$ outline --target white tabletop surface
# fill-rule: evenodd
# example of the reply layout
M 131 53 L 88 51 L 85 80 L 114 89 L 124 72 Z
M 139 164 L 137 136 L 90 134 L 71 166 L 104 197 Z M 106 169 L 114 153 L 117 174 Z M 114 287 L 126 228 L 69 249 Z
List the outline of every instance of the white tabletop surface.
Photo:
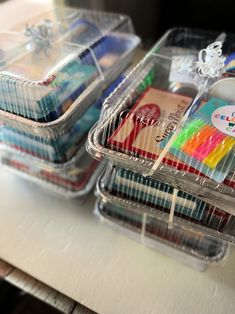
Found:
M 230 314 L 235 312 L 235 249 L 231 250 L 229 257 L 219 265 L 210 266 L 205 273 L 200 273 L 131 240 L 99 223 L 93 214 L 94 200 L 92 196 L 83 204 L 78 201 L 66 200 L 52 196 L 32 184 L 5 172 L 0 171 L 0 257 L 20 269 L 66 295 L 101 314 L 145 314 L 153 313 L 170 314 L 177 313 L 184 314 Z
M 84 204 L 77 201 L 69 201 L 53 197 L 33 185 L 0 170 L 0 257 L 18 268 L 75 300 L 101 314 L 174 314 L 211 314 L 228 314 L 235 313 L 235 249 L 231 250 L 231 254 L 222 264 L 209 267 L 205 273 L 199 273 L 167 257 L 161 255 L 135 242 L 100 224 L 93 215 L 94 199 L 91 195 Z M 51 0 L 11 0 L 10 3 L 1 5 L 0 12 L 0 22 L 1 30 L 9 28 L 22 22 L 25 15 L 37 13 L 48 6 Z

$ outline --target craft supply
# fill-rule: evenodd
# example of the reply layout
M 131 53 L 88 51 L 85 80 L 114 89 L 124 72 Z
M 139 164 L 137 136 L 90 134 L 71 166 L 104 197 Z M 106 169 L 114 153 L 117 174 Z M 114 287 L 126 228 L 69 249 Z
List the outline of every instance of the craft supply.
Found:
M 151 86 L 153 83 L 156 76 L 156 74 L 154 70 L 155 69 L 151 69 L 148 73 L 144 78 L 142 82 L 141 82 L 137 88 L 138 92 L 141 93 L 142 93 L 147 90 L 147 88 Z
M 215 168 L 218 164 L 234 147 L 235 143 L 235 139 L 234 139 L 230 137 L 226 137 L 208 156 L 203 160 L 203 164 L 204 163 L 211 168 Z
M 0 115 L 1 124 L 0 135 L 0 145 L 3 152 L 3 163 L 11 169 L 15 169 L 24 177 L 43 186 L 48 190 L 57 190 L 64 195 L 79 196 L 91 190 L 98 176 L 103 169 L 103 165 L 85 156 L 85 141 L 89 130 L 99 118 L 103 102 L 122 80 L 122 75 L 132 62 L 135 51 L 140 42 L 139 38 L 133 34 L 133 28 L 129 17 L 110 13 L 70 9 L 64 8 L 49 13 L 50 16 L 37 17 L 25 22 L 23 28 L 18 27 L 6 44 L 0 33 L 1 48 L 0 53 Z M 17 42 L 24 32 L 24 42 Z M 81 165 L 84 159 L 86 164 L 86 169 Z
M 224 57 L 231 49 L 231 37 L 224 35 L 216 34 L 211 38 L 198 32 L 177 30 L 166 35 L 159 44 L 159 51 L 163 51 L 165 45 L 170 52 L 174 50 L 174 45 L 183 49 L 191 49 L 190 55 L 196 56 L 192 68 L 188 68 L 190 74 L 192 69 L 194 75 L 199 77 L 195 84 L 198 84 L 199 90 L 195 98 L 189 100 L 181 117 L 175 125 L 170 124 L 169 116 L 165 117 L 162 114 L 162 108 L 168 110 L 169 106 L 169 101 L 164 102 L 162 107 L 156 95 L 153 100 L 142 104 L 144 97 L 156 90 L 169 96 L 184 97 L 185 95 L 173 94 L 183 86 L 177 85 L 177 79 L 172 83 L 170 76 L 173 55 L 164 55 L 151 51 L 128 76 L 124 82 L 112 94 L 104 105 L 110 107 L 90 134 L 88 145 L 88 150 L 98 159 L 106 157 L 113 165 L 129 169 L 147 177 L 168 183 L 176 189 L 181 189 L 196 197 L 208 202 L 209 206 L 225 207 L 226 212 L 233 212 L 233 199 L 234 195 L 233 178 L 226 179 L 229 173 L 234 173 L 235 166 L 234 149 L 231 145 L 224 156 L 220 155 L 220 159 L 215 161 L 216 166 L 212 168 L 203 162 L 225 139 L 227 135 L 232 136 L 232 134 L 224 133 L 221 128 L 212 121 L 213 115 L 219 107 L 227 113 L 225 106 L 235 107 L 232 103 L 221 98 L 215 97 L 208 93 L 211 84 L 232 74 L 224 73 Z M 113 193 L 113 199 L 121 202 L 121 198 L 127 196 L 131 198 L 125 200 L 125 204 L 130 204 L 135 209 L 149 206 L 140 195 L 146 193 L 146 188 L 144 184 L 141 189 L 131 189 L 131 182 L 129 185 L 133 195 L 127 195 L 126 190 L 123 182 L 123 190 L 118 193 Z M 216 119 L 227 123 L 227 131 L 235 133 L 234 117 L 231 113 L 227 114 L 220 112 Z M 150 71 L 154 73 L 149 85 L 143 82 Z M 216 216 L 215 209 L 213 214 L 206 213 L 209 219 Z M 184 57 L 187 53 L 179 54 L 182 58 L 182 67 Z M 218 227 L 219 217 L 214 224 Z M 153 199 L 149 197 L 149 205 Z M 219 228 L 223 228 L 221 223 Z M 182 38 L 179 34 L 183 34 Z
M 34 136 L 26 132 L 21 132 L 11 127 L 2 125 L 0 127 L 0 142 L 15 148 L 21 151 L 34 156 L 51 162 L 60 163 L 66 162 L 68 160 L 76 153 L 80 145 L 83 144 L 88 132 L 93 125 L 98 120 L 104 99 L 117 87 L 119 83 L 123 80 L 124 76 L 120 75 L 111 85 L 107 87 L 100 98 L 93 104 L 90 107 L 71 127 L 68 132 L 64 134 L 51 139 L 38 136 Z
M 173 200 L 176 214 L 181 214 L 199 220 L 201 220 L 203 216 L 203 212 L 206 204 L 203 202 L 194 198 L 188 194 L 178 190 L 174 198 L 174 188 L 155 179 L 151 178 L 147 178 L 135 172 L 128 170 L 115 167 L 109 174 L 107 178 L 105 177 L 103 182 L 105 187 L 110 193 L 114 193 L 127 200 L 132 200 L 134 201 L 150 207 L 169 212 L 172 206 Z
M 181 160 L 218 182 L 222 182 L 230 171 L 232 171 L 235 166 L 235 159 L 233 153 L 235 142 L 231 126 L 233 123 L 231 115 L 235 109 L 235 106 L 228 106 L 229 102 L 216 98 L 211 98 L 208 102 L 201 106 L 201 108 L 193 115 L 180 132 L 175 142 L 170 149 L 171 153 Z M 161 147 L 165 147 L 167 140 L 161 143 Z M 232 135 L 227 137 L 226 134 Z M 224 133 L 220 131 L 224 129 Z M 203 121 L 201 123 L 197 121 Z M 222 123 L 217 121 L 222 121 Z
M 191 100 L 190 98 L 156 89 L 154 88 L 148 88 L 144 94 L 136 101 L 130 112 L 110 137 L 108 140 L 111 146 L 127 150 L 131 152 L 137 152 L 141 155 L 146 156 L 153 159 L 157 157 L 159 153 L 159 147 L 157 144 L 162 141 L 176 128 L 189 104 Z M 158 120 L 162 122 L 162 129 L 157 126 Z
M 206 125 L 203 121 L 199 119 L 196 119 L 187 124 L 187 125 L 178 136 L 176 140 L 174 142 L 172 146 L 177 149 L 180 149 L 187 141 L 189 139 L 196 133 L 197 133 L 200 128 L 205 126 Z
M 71 62 L 44 83 L 29 83 L 28 87 L 26 82 L 20 84 L 19 79 L 25 79 L 24 72 L 29 77 L 38 75 L 38 80 L 44 70 L 43 66 L 39 63 L 36 68 L 33 68 L 30 61 L 30 56 L 25 57 L 25 61 L 20 62 L 20 68 L 17 63 L 16 67 L 12 66 L 7 68 L 7 71 L 1 71 L 5 78 L 2 76 L 0 80 L 0 109 L 25 116 L 34 120 L 43 121 L 54 120 L 64 112 L 65 108 L 68 109 L 75 100 L 98 75 L 95 67 L 91 65 L 82 64 L 80 60 Z M 17 76 L 20 75 L 20 78 L 12 79 L 13 74 Z M 29 62 L 29 66 L 25 67 L 25 62 Z M 30 92 L 26 89 L 30 87 Z M 21 90 L 24 86 L 25 90 Z
M 228 235 L 234 240 L 235 231 L 234 226 L 235 220 L 233 215 L 215 206 L 205 202 L 198 198 L 181 190 L 176 189 L 172 186 L 150 177 L 146 177 L 137 172 L 115 166 L 109 165 L 104 174 L 102 175 L 97 184 L 97 193 L 106 200 L 110 200 L 114 204 L 118 204 L 135 213 L 140 214 L 144 212 L 148 215 L 152 215 L 155 217 L 161 217 L 168 224 L 170 212 L 174 211 L 174 219 L 171 226 L 180 225 L 189 227 L 193 230 L 199 230 L 203 232 L 207 232 L 217 237 L 218 235 L 225 240 Z
M 203 161 L 218 145 L 220 143 L 225 139 L 225 135 L 218 132 L 214 132 L 214 134 L 209 137 L 205 142 L 198 147 L 197 148 L 192 155 L 193 157 L 199 159 L 197 160 Z
M 120 17 L 119 15 L 76 10 L 71 18 L 71 11 L 68 18 L 66 9 L 62 16 L 57 18 L 51 14 L 52 19 L 46 17 L 41 20 L 37 19 L 37 24 L 29 22 L 26 27 L 24 39 L 22 41 L 22 32 L 11 34 L 7 41 L 4 36 L 0 36 L 0 40 L 3 44 L 0 73 L 0 109 L 5 112 L 12 113 L 12 120 L 16 116 L 20 116 L 30 120 L 41 122 L 50 122 L 56 120 L 69 110 L 72 104 L 79 99 L 75 110 L 79 111 L 80 103 L 84 108 L 84 100 L 101 92 L 103 85 L 118 76 L 130 64 L 130 56 L 139 44 L 139 39 L 132 32 L 131 22 L 128 17 Z
M 188 154 L 191 155 L 196 151 L 198 147 L 205 143 L 205 141 L 211 137 L 216 131 L 216 129 L 211 126 L 207 125 L 198 130 L 198 131 L 193 137 L 186 142 L 182 148 L 183 151 Z

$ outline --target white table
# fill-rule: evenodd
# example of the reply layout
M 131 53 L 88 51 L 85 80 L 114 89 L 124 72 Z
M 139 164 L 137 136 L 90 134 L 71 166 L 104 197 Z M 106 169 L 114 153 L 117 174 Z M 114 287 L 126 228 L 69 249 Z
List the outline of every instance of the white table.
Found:
M 31 184 L 10 174 L 0 171 L 0 257 L 4 260 L 64 294 L 99 313 L 104 314 L 116 313 L 129 314 L 157 313 L 166 314 L 181 313 L 230 314 L 235 312 L 235 249 L 231 250 L 229 258 L 221 264 L 209 267 L 205 273 L 199 273 L 167 257 L 161 255 L 121 235 L 99 223 L 93 214 L 94 200 L 92 196 L 84 203 L 54 197 Z

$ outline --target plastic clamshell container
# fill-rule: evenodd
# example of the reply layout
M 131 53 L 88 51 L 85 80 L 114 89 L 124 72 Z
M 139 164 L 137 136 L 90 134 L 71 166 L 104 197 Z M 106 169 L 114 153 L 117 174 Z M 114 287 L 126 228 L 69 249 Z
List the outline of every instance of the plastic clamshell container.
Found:
M 179 226 L 169 229 L 164 221 L 146 213 L 136 213 L 127 209 L 119 204 L 115 204 L 112 199 L 110 200 L 99 197 L 96 204 L 95 213 L 102 223 L 109 226 L 136 241 L 140 242 L 146 246 L 175 259 L 199 271 L 205 271 L 208 265 L 212 263 L 221 261 L 226 257 L 228 250 L 228 245 L 224 242 L 210 237 L 200 232 L 189 230 Z
M 50 138 L 37 136 L 24 131 L 20 131 L 9 126 L 8 125 L 0 124 L 0 143 L 2 143 L 1 147 L 9 146 L 27 154 L 34 156 L 35 158 L 42 159 L 48 162 L 55 163 L 63 163 L 70 160 L 78 150 L 80 146 L 85 140 L 90 129 L 99 118 L 103 102 L 121 81 L 125 77 L 121 75 L 109 86 L 104 91 L 100 97 L 92 104 L 89 107 L 77 121 L 72 124 L 66 133 Z
M 60 196 L 70 198 L 82 197 L 88 194 L 94 187 L 100 174 L 104 168 L 104 164 L 100 163 L 93 159 L 86 153 L 84 144 L 71 160 L 63 164 L 57 164 L 49 163 L 45 161 L 36 159 L 29 155 L 17 151 L 9 147 L 5 149 L 1 150 L 1 163 L 5 169 L 12 172 L 17 175 L 30 181 L 41 187 L 47 191 Z
M 89 50 L 72 43 L 63 40 L 59 38 L 48 51 L 35 51 L 36 48 L 28 48 L 29 42 L 26 41 L 22 48 L 18 48 L 15 52 L 16 56 L 9 58 L 7 54 L 1 59 L 0 78 L 0 86 L 1 90 L 0 99 L 0 107 L 1 111 L 11 113 L 17 116 L 21 116 L 31 120 L 42 122 L 49 122 L 55 120 L 63 114 L 71 105 L 89 86 L 93 89 L 101 80 L 101 73 L 96 65 L 96 61 Z M 23 35 L 15 35 L 17 41 L 17 37 Z M 10 41 L 14 40 L 11 35 Z
M 22 23 L 15 26 L 13 30 L 15 32 L 22 32 L 25 28 L 26 24 L 29 26 L 38 25 L 44 21 L 49 21 L 53 23 L 60 34 L 66 34 L 71 41 L 75 41 L 79 44 L 84 46 L 93 44 L 98 38 L 106 35 L 113 31 L 117 30 L 123 33 L 133 33 L 134 31 L 131 19 L 125 15 L 100 11 L 90 10 L 79 8 L 80 9 L 64 6 L 53 6 L 55 7 L 40 14 L 37 14 Z
M 224 134 L 211 120 L 212 109 L 222 108 L 231 104 L 232 99 L 235 95 L 231 95 L 231 100 L 218 98 L 218 94 L 201 93 L 197 88 L 196 84 L 182 84 L 171 80 L 172 58 L 153 53 L 144 58 L 109 97 L 104 104 L 100 120 L 90 133 L 87 144 L 88 151 L 95 157 L 99 159 L 105 157 L 117 165 L 129 168 L 146 175 L 152 176 L 175 187 L 198 197 L 229 212 L 234 214 L 235 180 L 234 172 L 235 160 L 235 144 L 233 135 Z M 189 117 L 184 125 L 182 125 L 183 118 L 192 104 L 195 111 Z M 220 77 L 214 84 L 230 79 L 235 78 L 233 73 L 226 73 L 224 77 Z M 164 152 L 164 158 L 160 160 L 158 167 L 152 172 L 156 161 Z M 177 147 L 177 140 L 180 145 L 179 153 L 174 150 L 174 146 Z M 166 148 L 171 139 L 175 139 L 165 153 Z M 208 83 L 209 92 L 214 86 Z M 218 108 L 214 104 L 219 104 Z
M 161 55 L 166 56 L 171 58 L 175 56 L 186 56 L 190 54 L 197 56 L 199 51 L 205 48 L 213 42 L 220 40 L 223 44 L 223 55 L 229 55 L 235 51 L 235 34 L 213 31 L 207 30 L 193 29 L 180 27 L 176 27 L 168 30 L 154 45 L 150 50 L 148 54 L 150 55 L 155 53 Z
M 7 47 L 14 42 L 16 47 L 5 51 L 1 51 L 0 60 L 0 87 L 1 91 L 0 108 L 0 120 L 6 124 L 20 131 L 27 132 L 33 135 L 51 138 L 64 133 L 102 93 L 103 89 L 119 76 L 130 63 L 134 52 L 140 42 L 139 38 L 133 34 L 133 29 L 130 19 L 125 16 L 73 9 L 64 11 L 56 16 L 55 20 L 44 19 L 36 26 L 28 25 L 26 31 L 28 37 L 18 33 L 10 34 L 8 40 L 6 34 L 0 34 L 0 38 Z M 43 30 L 47 35 L 45 41 L 38 43 L 37 35 Z M 22 45 L 18 44 L 19 38 L 23 41 Z
M 235 242 L 235 217 L 221 209 L 203 201 L 183 191 L 174 189 L 173 187 L 154 178 L 146 177 L 136 172 L 109 164 L 106 170 L 97 183 L 97 187 L 98 195 L 101 195 L 103 199 L 109 200 L 124 207 L 131 212 L 141 214 L 146 213 L 164 221 L 168 224 L 194 230 L 197 232 L 201 232 L 209 236 L 233 243 Z M 173 212 L 173 219 L 170 218 Z

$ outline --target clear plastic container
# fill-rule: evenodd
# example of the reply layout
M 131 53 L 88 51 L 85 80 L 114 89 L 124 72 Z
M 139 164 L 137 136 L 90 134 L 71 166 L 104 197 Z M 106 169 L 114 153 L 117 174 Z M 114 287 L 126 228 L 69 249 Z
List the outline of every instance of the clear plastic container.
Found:
M 30 120 L 41 122 L 49 122 L 57 119 L 62 116 L 77 98 L 84 96 L 84 92 L 89 88 L 94 89 L 102 80 L 101 76 L 102 74 L 97 66 L 95 58 L 90 50 L 66 41 L 62 42 L 58 41 L 52 46 L 48 52 L 42 51 L 35 51 L 36 48 L 28 48 L 29 44 L 25 37 L 23 46 L 15 49 L 16 56 L 12 56 L 10 53 L 1 58 L 0 81 L 0 86 L 1 90 L 0 97 L 0 105 L 1 113 L 7 112 L 12 119 L 20 116 Z M 11 35 L 8 40 L 11 42 L 18 41 L 18 36 L 22 37 L 21 32 L 20 35 Z M 0 34 L 0 39 L 2 36 L 6 37 L 6 34 Z
M 102 175 L 97 184 L 98 195 L 102 195 L 102 198 L 124 207 L 131 212 L 141 215 L 145 213 L 162 220 L 170 226 L 175 226 L 194 230 L 197 232 L 202 232 L 211 236 L 233 243 L 235 242 L 235 217 L 221 209 L 203 201 L 181 190 L 175 190 L 172 186 L 152 178 L 146 177 L 136 172 L 109 164 L 104 174 Z
M 26 24 L 29 26 L 34 25 L 38 25 L 44 21 L 51 21 L 56 27 L 56 29 L 59 33 L 64 34 L 72 41 L 77 40 L 75 41 L 81 45 L 90 45 L 98 40 L 96 38 L 102 37 L 112 32 L 117 30 L 123 33 L 134 33 L 132 22 L 129 17 L 122 14 L 111 13 L 109 12 L 89 10 L 80 8 L 79 9 L 62 6 L 53 6 L 55 7 L 40 14 L 37 14 L 20 24 L 16 25 L 12 31 L 17 32 L 22 32 L 25 28 Z
M 230 106 L 229 115 L 235 99 L 234 89 L 229 84 L 230 98 L 220 91 L 224 83 L 234 84 L 235 78 L 233 72 L 226 72 L 216 81 L 209 81 L 204 92 L 198 89 L 197 84 L 182 83 L 172 80 L 172 58 L 152 53 L 145 57 L 110 96 L 103 105 L 104 109 L 97 125 L 90 133 L 87 146 L 89 152 L 98 159 L 105 157 L 117 165 L 130 168 L 147 176 L 152 176 L 175 187 L 202 199 L 235 215 L 234 204 L 235 191 L 234 187 L 235 179 L 234 173 L 235 161 L 235 140 L 233 134 L 224 133 L 220 127 L 210 118 L 216 109 L 222 110 Z M 176 152 L 173 148 L 179 146 L 180 150 Z M 194 110 L 185 118 L 189 112 L 189 108 Z
M 123 233 L 133 239 L 140 242 L 146 246 L 154 249 L 165 255 L 169 256 L 199 271 L 204 271 L 209 264 L 223 260 L 227 256 L 228 246 L 225 242 L 210 237 L 200 232 L 193 231 L 176 225 L 173 229 L 168 229 L 167 223 L 148 213 L 137 213 L 129 210 L 119 204 L 114 203 L 112 199 L 110 200 L 104 199 L 100 197 L 97 202 L 95 210 L 95 214 L 99 217 L 102 222 Z
M 38 19 L 38 24 L 33 26 L 28 24 L 25 31 L 26 36 L 22 36 L 22 30 L 18 33 L 0 34 L 0 40 L 7 49 L 2 48 L 0 56 L 0 119 L 5 123 L 21 131 L 32 132 L 36 135 L 52 137 L 55 133 L 67 128 L 69 123 L 79 117 L 88 107 L 93 102 L 101 95 L 102 89 L 114 80 L 127 66 L 130 62 L 134 51 L 140 42 L 139 38 L 133 34 L 133 29 L 130 19 L 124 16 L 83 10 L 67 9 L 63 10 L 59 8 L 54 19 Z
M 97 181 L 98 177 L 104 168 L 104 164 L 100 163 L 93 159 L 86 153 L 84 144 L 72 159 L 66 163 L 58 164 L 49 163 L 43 160 L 37 159 L 27 154 L 22 153 L 11 148 L 7 148 L 1 151 L 1 163 L 5 169 L 38 185 L 48 192 L 69 198 L 81 197 L 89 193 L 93 188 Z
M 58 135 L 52 138 L 37 136 L 25 131 L 20 131 L 4 124 L 0 125 L 0 141 L 2 149 L 6 146 L 11 147 L 40 159 L 53 163 L 63 163 L 71 159 L 85 140 L 90 129 L 99 118 L 100 113 L 103 102 L 121 81 L 125 75 L 121 75 L 109 86 L 105 90 L 99 99 L 97 99 L 77 121 L 70 125 L 70 127 L 66 133 Z
M 7 168 L 49 190 L 70 197 L 82 196 L 90 191 L 102 169 L 103 165 L 91 159 L 86 153 L 84 144 L 89 130 L 98 119 L 104 99 L 110 94 L 123 78 L 123 73 L 132 62 L 132 58 L 140 42 L 140 38 L 134 35 L 132 23 L 128 17 L 116 14 L 73 9 L 60 7 L 25 22 L 27 26 L 19 25 L 15 28 L 16 32 L 0 33 L 0 41 L 3 47 L 0 53 L 0 143 L 2 164 Z
M 194 55 L 197 57 L 200 50 L 204 49 L 213 42 L 220 40 L 223 44 L 223 55 L 229 55 L 235 51 L 235 35 L 228 33 L 213 31 L 192 29 L 186 28 L 181 27 L 181 28 L 176 27 L 167 31 L 156 43 L 149 52 L 150 55 L 155 53 L 161 55 L 169 57 L 180 56 Z

